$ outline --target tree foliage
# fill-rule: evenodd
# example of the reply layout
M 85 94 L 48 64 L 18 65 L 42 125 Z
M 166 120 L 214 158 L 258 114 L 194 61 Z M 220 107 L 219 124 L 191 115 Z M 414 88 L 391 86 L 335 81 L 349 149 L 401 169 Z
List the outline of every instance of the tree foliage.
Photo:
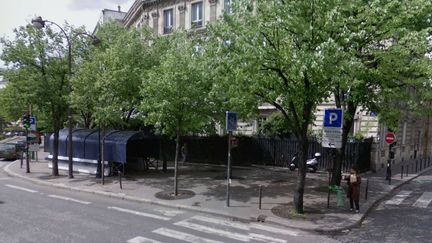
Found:
M 91 50 L 89 56 L 80 65 L 80 67 L 74 77 L 74 84 L 73 101 L 75 108 L 81 113 L 83 125 L 88 127 L 98 125 L 115 128 L 126 128 L 130 123 L 131 117 L 140 115 L 136 112 L 141 100 L 139 89 L 142 73 L 156 64 L 157 60 L 152 52 L 148 43 L 152 40 L 152 36 L 149 30 L 143 29 L 127 29 L 115 22 L 109 22 L 100 28 L 97 34 L 102 43 Z
M 155 66 L 143 75 L 143 81 L 140 88 L 142 97 L 140 111 L 145 115 L 144 120 L 146 124 L 152 125 L 162 134 L 172 137 L 176 137 L 175 178 L 175 195 L 177 195 L 177 168 L 178 156 L 180 149 L 180 136 L 191 133 L 204 133 L 205 129 L 212 119 L 213 109 L 212 100 L 208 97 L 211 89 L 211 84 L 204 78 L 202 66 L 202 56 L 200 49 L 199 42 L 195 41 L 184 32 L 174 32 L 168 36 L 157 39 L 154 48 L 157 48 L 157 52 L 160 56 L 160 64 Z
M 306 168 L 305 164 L 309 142 L 307 136 L 308 128 L 314 119 L 313 112 L 315 107 L 330 95 L 331 82 L 327 81 L 334 75 L 334 56 L 339 54 L 337 45 L 331 37 L 331 30 L 335 28 L 331 13 L 337 8 L 333 1 L 257 1 L 253 4 L 249 1 L 238 1 L 233 15 L 226 15 L 222 22 L 213 26 L 211 30 L 212 37 L 211 44 L 216 61 L 212 69 L 218 70 L 218 66 L 228 67 L 230 77 L 228 86 L 237 93 L 233 101 L 240 104 L 242 99 L 247 106 L 236 106 L 240 109 L 244 108 L 252 110 L 262 103 L 269 103 L 276 107 L 283 115 L 289 128 L 300 142 L 299 161 L 299 176 L 294 198 L 296 210 L 303 213 L 303 198 Z

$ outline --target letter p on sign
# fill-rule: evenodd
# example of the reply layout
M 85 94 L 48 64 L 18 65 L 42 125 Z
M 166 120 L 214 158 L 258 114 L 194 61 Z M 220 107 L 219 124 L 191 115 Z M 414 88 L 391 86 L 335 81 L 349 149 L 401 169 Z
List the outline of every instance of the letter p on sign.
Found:
M 331 127 L 340 128 L 342 127 L 343 115 L 342 109 L 326 109 L 324 115 L 324 127 Z

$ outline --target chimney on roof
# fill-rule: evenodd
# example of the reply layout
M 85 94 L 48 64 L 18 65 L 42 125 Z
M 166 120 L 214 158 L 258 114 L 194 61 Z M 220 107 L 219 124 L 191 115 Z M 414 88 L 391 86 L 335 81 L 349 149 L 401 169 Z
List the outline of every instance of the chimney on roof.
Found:
M 122 6 L 118 5 L 118 12 L 121 12 L 121 7 Z

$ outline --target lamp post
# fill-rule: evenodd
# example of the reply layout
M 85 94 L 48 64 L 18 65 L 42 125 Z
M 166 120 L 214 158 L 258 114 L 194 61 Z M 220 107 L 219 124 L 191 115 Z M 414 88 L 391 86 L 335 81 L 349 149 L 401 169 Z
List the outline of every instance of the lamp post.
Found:
M 68 89 L 69 95 L 72 91 L 71 79 L 72 75 L 72 41 L 70 37 L 62 27 L 56 23 L 48 20 L 43 20 L 41 16 L 32 19 L 32 23 L 35 28 L 40 29 L 44 28 L 47 23 L 53 24 L 59 28 L 64 35 L 66 39 L 68 47 L 68 57 L 67 61 L 68 65 Z M 69 102 L 67 107 L 68 125 L 68 170 L 69 178 L 73 178 L 73 174 L 72 141 L 72 126 L 73 128 L 72 119 L 72 111 Z M 92 38 L 92 44 L 96 45 L 101 41 L 95 36 L 84 32 L 80 32 L 75 34 L 75 36 L 81 35 L 85 35 Z

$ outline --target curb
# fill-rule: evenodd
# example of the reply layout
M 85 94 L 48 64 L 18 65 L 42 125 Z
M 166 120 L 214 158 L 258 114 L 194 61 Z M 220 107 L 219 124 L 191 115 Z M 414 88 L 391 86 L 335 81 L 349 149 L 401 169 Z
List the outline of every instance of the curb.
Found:
M 27 177 L 14 172 L 8 168 L 19 161 L 15 161 L 3 167 L 4 171 L 11 176 L 18 177 L 25 180 L 33 182 L 40 185 L 50 186 L 63 189 L 88 193 L 124 200 L 161 206 L 171 208 L 180 209 L 219 216 L 229 218 L 236 221 L 245 222 L 254 222 L 255 216 L 248 218 L 236 216 L 214 210 L 178 204 L 172 204 L 159 201 L 146 199 L 134 196 L 130 196 L 123 194 L 116 193 L 68 186 L 64 184 L 60 183 L 45 182 L 45 181 Z M 319 226 L 309 227 L 301 227 L 293 225 L 280 223 L 272 219 L 275 217 L 266 217 L 265 223 L 283 227 L 288 227 L 293 229 L 323 233 L 333 233 L 351 229 L 360 226 L 361 224 L 372 209 L 378 205 L 386 197 L 394 191 L 405 184 L 427 172 L 432 170 L 432 167 L 429 168 L 406 180 L 401 182 L 389 191 L 375 199 L 366 209 L 362 216 L 355 222 L 343 227 L 339 227 L 328 229 L 320 229 Z

